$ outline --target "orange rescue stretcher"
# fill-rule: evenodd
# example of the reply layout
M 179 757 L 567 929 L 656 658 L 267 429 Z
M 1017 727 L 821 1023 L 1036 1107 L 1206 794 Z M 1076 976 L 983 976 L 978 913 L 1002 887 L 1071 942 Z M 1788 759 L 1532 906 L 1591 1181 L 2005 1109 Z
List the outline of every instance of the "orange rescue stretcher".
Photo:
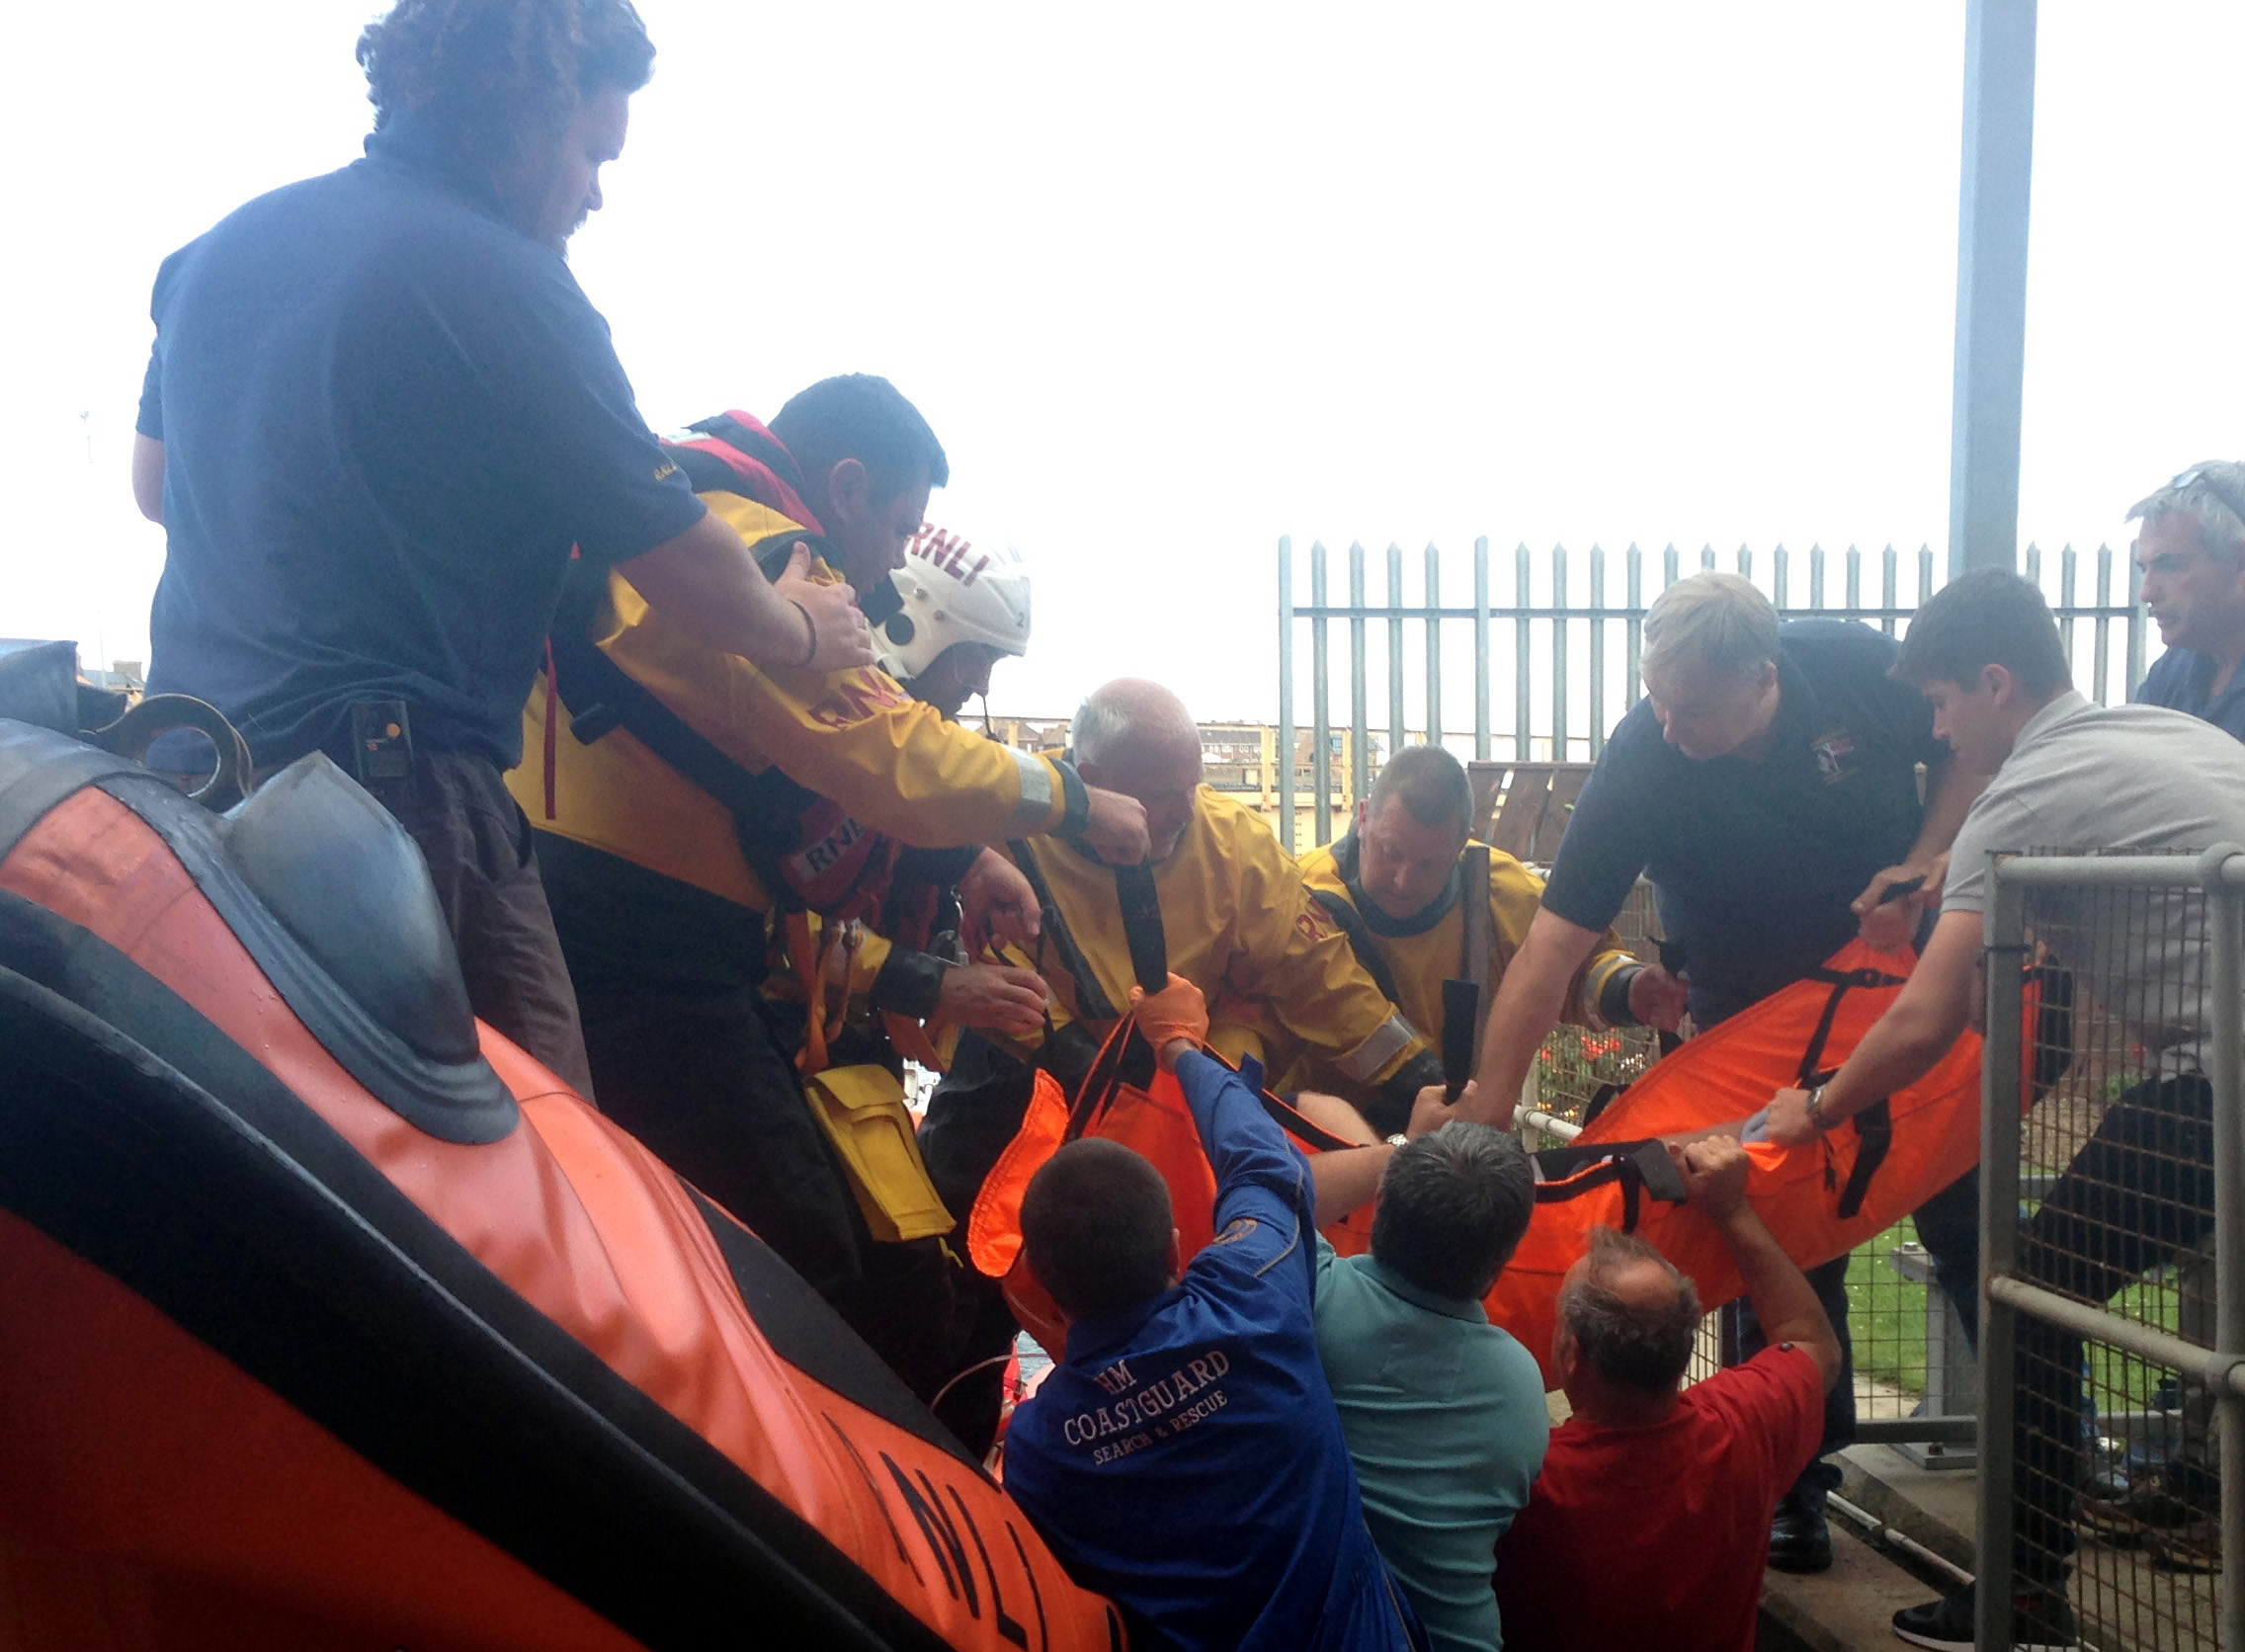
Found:
M 1708 1309 L 1739 1297 L 1744 1286 L 1718 1230 L 1687 1202 L 1660 1138 L 1749 1118 L 1782 1087 L 1820 1081 L 1838 1067 L 1901 990 L 1914 958 L 1852 942 L 1816 971 L 1680 1046 L 1611 1098 L 1576 1141 L 1537 1154 L 1537 1204 L 1527 1234 L 1485 1301 L 1486 1311 L 1543 1363 L 1547 1383 L 1558 1287 L 1598 1225 L 1644 1237 L 1693 1280 Z M 1747 1198 L 1791 1258 L 1804 1269 L 1835 1259 L 1891 1226 L 1978 1163 L 1982 1039 L 1968 1032 L 1926 1076 L 1804 1147 L 1750 1141 Z M 1193 1255 L 1213 1235 L 1214 1179 L 1176 1079 L 1158 1070 L 1146 1042 L 1127 1020 L 1119 1026 L 1072 1105 L 1043 1074 L 1021 1128 L 986 1182 L 969 1219 L 969 1253 L 982 1273 L 1001 1280 L 1025 1326 L 1048 1348 L 1062 1348 L 1066 1325 L 1021 1256 L 1020 1204 L 1031 1176 L 1062 1142 L 1086 1135 L 1118 1140 L 1150 1158 L 1168 1182 L 1184 1254 Z M 1267 1091 L 1262 1103 L 1306 1153 L 1347 1147 Z M 1370 1247 L 1371 1205 L 1325 1230 L 1337 1252 L 1356 1255 Z M 2030 990 L 2028 1016 L 2063 1016 L 2057 994 Z M 2029 1047 L 2065 1047 L 2064 1033 L 2045 1028 Z
M 224 817 L 212 816 L 134 764 L 50 730 L 0 720 L 0 1640 L 29 1652 L 285 1648 L 317 1652 L 776 1646 L 1118 1652 L 1123 1629 L 1110 1603 L 1073 1586 L 1010 1499 L 776 1256 L 511 1043 L 474 1022 L 419 852 L 387 813 L 322 756 L 296 763 Z

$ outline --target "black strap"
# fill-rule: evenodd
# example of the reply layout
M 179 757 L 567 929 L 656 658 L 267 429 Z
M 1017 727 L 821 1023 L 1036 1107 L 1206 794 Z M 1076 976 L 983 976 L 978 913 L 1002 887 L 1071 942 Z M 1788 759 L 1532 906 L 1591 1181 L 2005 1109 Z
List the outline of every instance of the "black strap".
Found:
M 1042 935 L 1057 951 L 1074 984 L 1078 1018 L 1114 1022 L 1122 1013 L 1112 1004 L 1063 918 L 1030 844 L 1024 840 L 1011 840 L 1008 846 L 1011 856 L 1031 885 L 1041 910 Z
M 791 780 L 775 765 L 755 774 L 738 764 L 621 668 L 591 637 L 608 600 L 608 569 L 579 560 L 569 563 L 550 635 L 558 693 L 571 717 L 572 736 L 587 745 L 619 727 L 624 728 L 671 768 L 729 810 L 742 852 L 776 905 L 789 905 L 789 886 L 780 867 L 781 857 L 795 850 L 801 811 L 821 800 L 819 794 Z M 797 543 L 820 544 L 815 536 L 797 531 L 771 537 L 751 548 L 761 566 L 784 565 Z M 868 872 L 880 864 L 877 858 L 868 858 Z
M 1378 950 L 1373 937 L 1358 909 L 1342 893 L 1313 887 L 1309 893 L 1332 918 L 1347 938 L 1358 960 L 1381 993 L 1392 1005 L 1398 1002 L 1397 986 L 1392 971 Z
M 1892 1142 L 1892 1122 L 1888 1100 L 1883 1098 L 1854 1115 L 1852 1120 L 1859 1138 L 1856 1158 L 1847 1183 L 1840 1195 L 1836 1214 L 1843 1220 L 1853 1218 L 1861 1211 L 1874 1176 L 1888 1155 Z
M 1535 1197 L 1538 1203 L 1563 1202 L 1618 1182 L 1623 1195 L 1623 1233 L 1634 1232 L 1645 1193 L 1668 1203 L 1685 1203 L 1686 1192 L 1662 1139 L 1651 1138 L 1630 1142 L 1570 1143 L 1534 1154 L 1538 1177 Z
M 1847 993 L 1854 988 L 1880 988 L 1901 986 L 1905 978 L 1867 968 L 1850 971 L 1835 971 L 1819 967 L 1804 974 L 1802 979 L 1829 983 L 1832 988 L 1817 1026 L 1805 1049 L 1798 1068 L 1797 1081 L 1801 1087 L 1811 1088 L 1840 1006 Z
M 1152 866 L 1142 864 L 1115 867 L 1114 874 L 1121 917 L 1135 981 L 1149 995 L 1162 991 L 1168 984 L 1167 949 L 1159 898 Z
M 1859 1214 L 1875 1174 L 1891 1148 L 1892 1126 L 1887 1098 L 1882 1098 L 1852 1116 L 1859 1139 L 1858 1151 L 1845 1188 L 1840 1193 L 1836 1214 L 1844 1220 Z M 1841 1004 L 1848 992 L 1856 988 L 1902 986 L 1904 978 L 1866 968 L 1846 972 L 1818 968 L 1803 978 L 1830 983 L 1832 989 L 1800 1062 L 1797 1078 L 1800 1087 L 1812 1090 L 1834 1075 L 1818 1070 Z M 1835 1183 L 1827 1144 L 1826 1187 Z

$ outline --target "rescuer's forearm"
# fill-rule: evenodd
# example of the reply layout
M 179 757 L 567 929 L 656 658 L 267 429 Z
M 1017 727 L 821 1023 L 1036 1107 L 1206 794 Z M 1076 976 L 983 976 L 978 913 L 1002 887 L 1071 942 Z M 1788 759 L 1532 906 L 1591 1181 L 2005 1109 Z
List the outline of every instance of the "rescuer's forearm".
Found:
M 1600 932 L 1571 923 L 1546 909 L 1538 911 L 1521 948 L 1508 964 L 1488 1016 L 1475 1081 L 1476 1095 L 1460 1109 L 1458 1116 L 1509 1128 L 1534 1055 L 1558 1021 L 1570 983 L 1601 939 Z

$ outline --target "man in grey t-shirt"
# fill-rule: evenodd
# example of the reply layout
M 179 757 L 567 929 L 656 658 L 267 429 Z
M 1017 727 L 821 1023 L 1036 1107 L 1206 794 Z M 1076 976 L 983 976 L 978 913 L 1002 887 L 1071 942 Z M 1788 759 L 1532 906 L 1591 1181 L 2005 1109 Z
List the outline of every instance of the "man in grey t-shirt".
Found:
M 1954 581 L 1922 608 L 1902 645 L 1895 674 L 1917 684 L 1935 706 L 1935 727 L 1967 768 L 1994 775 L 1956 836 L 1936 929 L 1907 986 L 1835 1076 L 1815 1091 L 1780 1091 L 1769 1112 L 1772 1138 L 1804 1143 L 1928 1072 L 1962 1032 L 1975 1007 L 1990 852 L 2042 849 L 2192 853 L 2221 842 L 2245 843 L 2245 748 L 2208 722 L 2146 705 L 2097 706 L 2074 690 L 2054 621 L 2037 588 L 2005 570 L 1983 570 Z M 2118 1099 L 2037 1214 L 2021 1248 L 2022 1275 L 2081 1299 L 2104 1302 L 2151 1268 L 2191 1249 L 2211 1224 L 2210 1089 L 2197 1067 L 2207 1014 L 2186 899 L 2150 897 L 2108 958 L 2080 959 L 2097 970 L 2084 984 L 2156 1059 L 2158 1074 Z M 2082 1401 L 2080 1343 L 2035 1318 L 2021 1318 L 2017 1346 L 2017 1642 L 2040 1646 L 2073 1645 L 2074 1621 L 2065 1598 Z M 1973 1643 L 1970 1588 L 1895 1615 L 1896 1634 L 1918 1646 L 1966 1649 Z

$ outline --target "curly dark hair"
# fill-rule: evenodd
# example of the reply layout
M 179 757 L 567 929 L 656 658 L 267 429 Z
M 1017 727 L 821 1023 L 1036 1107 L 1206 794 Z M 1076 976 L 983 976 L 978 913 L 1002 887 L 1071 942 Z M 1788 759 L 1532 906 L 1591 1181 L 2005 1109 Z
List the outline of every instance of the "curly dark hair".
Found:
M 508 165 L 523 135 L 556 131 L 586 96 L 609 86 L 636 92 L 650 77 L 655 49 L 630 0 L 398 0 L 384 16 L 365 28 L 357 42 L 357 58 L 366 73 L 377 130 L 403 112 L 424 116 L 446 132 L 458 152 L 491 167 Z

